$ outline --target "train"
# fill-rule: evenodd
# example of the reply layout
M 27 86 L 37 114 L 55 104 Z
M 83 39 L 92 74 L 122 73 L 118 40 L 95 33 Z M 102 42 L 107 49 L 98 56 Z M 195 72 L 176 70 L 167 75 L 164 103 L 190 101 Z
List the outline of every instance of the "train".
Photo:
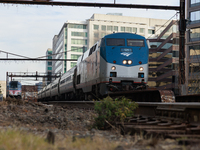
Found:
M 148 80 L 148 66 L 149 48 L 147 40 L 143 36 L 131 33 L 127 33 L 114 33 L 107 35 L 102 38 L 91 47 L 78 58 L 76 66 L 71 69 L 38 92 L 38 101 L 65 100 L 91 100 L 97 98 L 102 98 L 112 93 L 118 92 L 133 91 L 139 89 L 146 89 Z
M 14 98 L 21 99 L 22 90 L 22 86 L 20 82 L 18 81 L 10 81 L 7 88 L 8 88 L 7 98 L 8 97 Z

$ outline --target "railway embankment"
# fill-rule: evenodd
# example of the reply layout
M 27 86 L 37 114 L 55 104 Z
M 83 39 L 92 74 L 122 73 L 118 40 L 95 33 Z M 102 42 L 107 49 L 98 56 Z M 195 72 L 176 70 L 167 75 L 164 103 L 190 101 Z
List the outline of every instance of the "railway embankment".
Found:
M 64 150 L 71 149 L 112 149 L 116 150 L 143 149 L 171 149 L 169 150 L 178 149 L 198 149 L 199 145 L 196 143 L 186 145 L 174 139 L 155 138 L 145 138 L 142 134 L 128 135 L 121 135 L 120 130 L 116 128 L 112 128 L 109 130 L 99 130 L 92 128 L 92 126 L 95 120 L 93 119 L 98 115 L 93 109 L 65 108 L 60 106 L 48 105 L 45 104 L 26 101 L 8 99 L 0 103 L 0 124 L 1 132 L 9 130 L 13 130 L 21 132 L 23 134 L 31 134 L 35 136 L 39 136 L 41 139 L 48 140 L 49 133 L 51 133 L 54 144 L 48 143 L 51 145 L 51 149 L 60 149 Z M 0 138 L 0 147 L 5 147 Z M 8 140 L 12 143 L 12 137 Z

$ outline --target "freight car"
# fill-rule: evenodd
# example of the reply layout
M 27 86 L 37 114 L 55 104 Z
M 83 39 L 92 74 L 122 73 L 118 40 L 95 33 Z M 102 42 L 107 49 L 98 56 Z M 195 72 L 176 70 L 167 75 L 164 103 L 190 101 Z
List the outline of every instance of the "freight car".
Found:
M 97 42 L 81 56 L 78 58 L 77 65 L 69 70 L 59 78 L 58 78 L 53 82 L 45 87 L 40 91 L 38 93 L 38 101 L 53 100 L 60 100 L 58 99 L 67 100 L 81 99 L 84 100 L 90 100 L 96 97 L 103 97 L 109 94 L 116 92 L 133 91 L 139 89 L 146 89 L 147 84 L 148 80 L 148 61 L 149 51 L 147 43 L 145 37 L 136 34 L 128 33 L 114 33 L 105 36 Z

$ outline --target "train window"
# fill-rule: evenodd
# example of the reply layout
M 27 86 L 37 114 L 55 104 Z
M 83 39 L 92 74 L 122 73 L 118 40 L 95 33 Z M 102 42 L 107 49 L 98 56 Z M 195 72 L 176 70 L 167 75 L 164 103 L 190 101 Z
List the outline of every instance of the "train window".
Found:
M 95 45 L 91 48 L 90 49 L 89 56 L 95 51 L 97 44 Z
M 106 39 L 107 46 L 125 46 L 125 40 L 123 39 L 109 38 Z
M 92 54 L 94 46 L 90 48 L 89 56 Z
M 144 40 L 136 39 L 127 39 L 127 46 L 131 46 L 144 47 L 145 45 L 144 44 Z

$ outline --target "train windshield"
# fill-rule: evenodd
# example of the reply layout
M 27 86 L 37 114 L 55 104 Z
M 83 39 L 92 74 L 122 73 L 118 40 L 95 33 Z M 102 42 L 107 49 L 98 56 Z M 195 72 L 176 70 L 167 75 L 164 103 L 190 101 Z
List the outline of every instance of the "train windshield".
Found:
M 107 46 L 125 46 L 125 39 L 121 39 L 111 38 L 107 38 L 106 41 Z
M 145 46 L 144 41 L 145 40 L 139 39 L 127 39 L 127 46 L 133 46 L 140 47 L 144 47 Z
M 9 85 L 10 88 L 17 88 L 18 86 L 18 82 L 17 81 L 15 82 L 10 82 Z

